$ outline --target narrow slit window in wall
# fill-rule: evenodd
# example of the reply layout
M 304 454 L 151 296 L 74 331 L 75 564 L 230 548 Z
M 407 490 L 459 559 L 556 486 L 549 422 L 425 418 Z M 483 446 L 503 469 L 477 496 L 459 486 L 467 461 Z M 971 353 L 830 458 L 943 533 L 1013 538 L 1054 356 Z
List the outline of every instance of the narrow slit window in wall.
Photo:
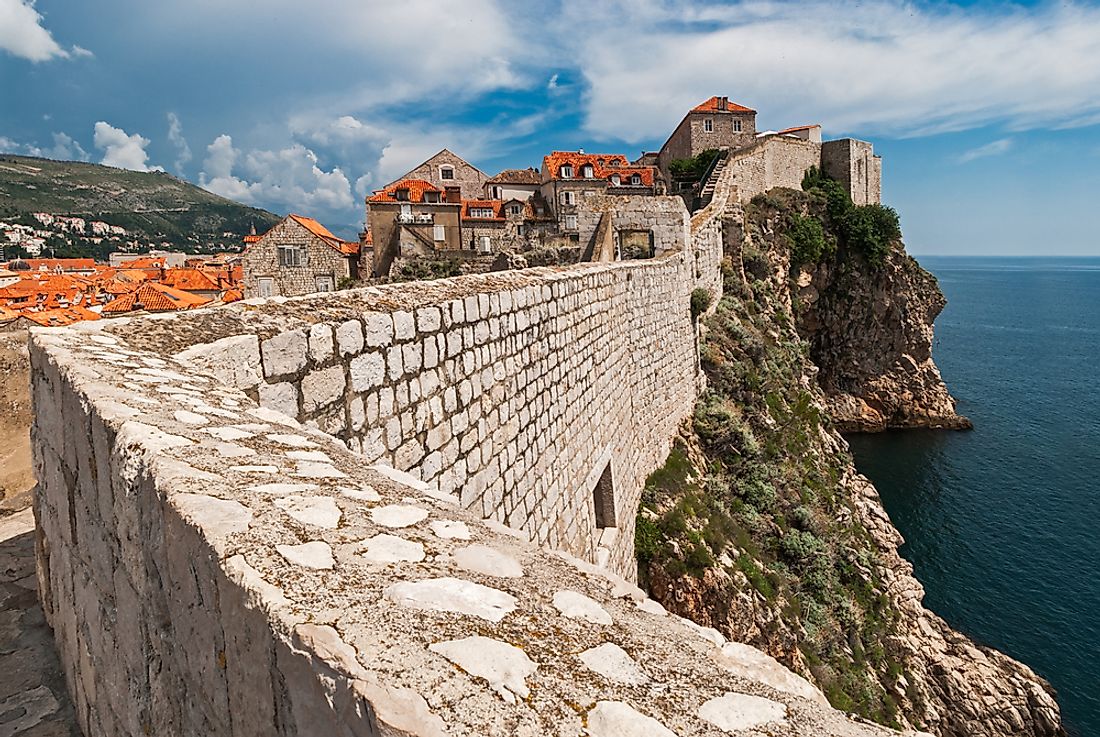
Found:
M 593 490 L 593 498 L 595 509 L 596 528 L 617 527 L 616 518 L 611 464 L 609 460 Z

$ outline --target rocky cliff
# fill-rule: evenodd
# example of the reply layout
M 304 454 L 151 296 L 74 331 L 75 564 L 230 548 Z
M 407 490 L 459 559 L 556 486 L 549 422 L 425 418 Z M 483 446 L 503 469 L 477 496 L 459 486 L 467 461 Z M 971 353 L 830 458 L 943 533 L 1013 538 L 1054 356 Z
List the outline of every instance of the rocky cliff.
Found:
M 710 387 L 699 400 L 693 422 L 664 466 L 649 479 L 638 521 L 637 545 L 642 581 L 665 607 L 762 649 L 818 685 L 835 706 L 891 726 L 919 728 L 943 737 L 1063 735 L 1058 707 L 1050 686 L 1024 665 L 969 640 L 922 606 L 923 589 L 897 551 L 902 539 L 887 517 L 872 483 L 857 473 L 838 428 L 878 429 L 907 426 L 963 427 L 968 423 L 959 416 L 931 358 L 932 321 L 945 303 L 935 284 L 894 239 L 878 252 L 859 253 L 831 230 L 822 197 L 784 189 L 727 211 L 724 295 L 711 316 L 704 317 L 701 363 Z
M 955 412 L 955 401 L 950 395 L 932 358 L 933 322 L 947 304 L 934 278 L 901 249 L 893 249 L 872 273 L 849 260 L 827 261 L 800 268 L 793 287 L 797 311 L 797 330 L 810 347 L 810 357 L 819 370 L 818 382 L 825 394 L 829 413 L 838 430 L 865 431 L 918 427 L 969 429 L 970 421 Z

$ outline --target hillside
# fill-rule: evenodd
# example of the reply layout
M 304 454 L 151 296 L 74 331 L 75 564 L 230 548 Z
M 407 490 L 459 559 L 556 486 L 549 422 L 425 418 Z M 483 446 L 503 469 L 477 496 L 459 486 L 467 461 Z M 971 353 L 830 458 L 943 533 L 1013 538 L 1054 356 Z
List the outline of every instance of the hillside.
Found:
M 126 235 L 115 235 L 119 240 L 158 244 L 165 243 L 190 250 L 239 245 L 252 224 L 261 232 L 279 220 L 277 216 L 264 210 L 245 206 L 218 196 L 163 172 L 137 172 L 88 163 L 59 161 L 3 154 L 0 158 L 0 220 L 29 226 L 42 227 L 31 215 L 36 212 L 94 220 L 125 229 Z M 91 247 L 91 233 L 65 232 L 69 245 Z

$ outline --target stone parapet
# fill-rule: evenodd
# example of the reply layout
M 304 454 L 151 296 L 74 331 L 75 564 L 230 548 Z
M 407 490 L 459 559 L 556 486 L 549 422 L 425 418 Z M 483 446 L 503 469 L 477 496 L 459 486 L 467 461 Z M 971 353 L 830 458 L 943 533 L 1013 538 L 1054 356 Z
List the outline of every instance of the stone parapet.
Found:
M 719 735 L 738 734 L 882 736 L 890 731 L 854 722 L 824 705 L 820 693 L 766 656 L 664 612 L 628 581 L 571 556 L 538 548 L 510 529 L 463 508 L 456 496 L 393 468 L 369 463 L 330 435 L 254 401 L 260 378 L 248 335 L 216 338 L 231 351 L 201 351 L 204 323 L 169 318 L 95 322 L 33 333 L 31 346 L 39 568 L 43 605 L 55 635 L 81 726 L 87 735 L 348 735 L 590 735 Z M 249 316 L 250 307 L 209 312 L 231 329 L 250 323 L 265 341 L 284 334 L 311 302 L 274 304 L 270 313 Z M 378 333 L 326 319 L 315 324 L 337 326 L 326 340 L 321 329 L 283 340 L 318 356 L 378 340 Z M 416 332 L 416 310 L 410 319 L 390 317 L 394 334 Z M 165 359 L 165 346 L 183 357 Z

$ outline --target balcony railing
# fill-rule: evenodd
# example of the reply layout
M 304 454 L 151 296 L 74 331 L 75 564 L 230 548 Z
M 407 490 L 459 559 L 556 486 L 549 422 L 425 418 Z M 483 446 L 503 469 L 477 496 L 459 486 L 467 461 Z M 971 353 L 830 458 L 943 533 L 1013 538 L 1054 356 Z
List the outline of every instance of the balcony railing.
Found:
M 409 213 L 407 214 L 398 214 L 395 220 L 399 223 L 406 224 L 432 224 L 434 221 L 434 216 L 430 213 Z

